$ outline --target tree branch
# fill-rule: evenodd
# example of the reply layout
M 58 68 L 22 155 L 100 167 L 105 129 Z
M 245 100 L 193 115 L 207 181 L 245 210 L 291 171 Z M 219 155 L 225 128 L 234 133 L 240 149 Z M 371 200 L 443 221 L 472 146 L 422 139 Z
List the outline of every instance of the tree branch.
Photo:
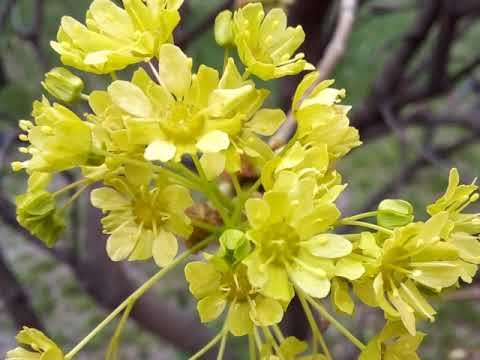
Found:
M 45 329 L 37 314 L 34 310 L 28 295 L 8 265 L 7 261 L 0 250 L 0 283 L 2 287 L 0 295 L 8 311 L 8 313 L 17 326 L 17 330 L 25 326 L 33 327 L 41 330 Z
M 332 38 L 325 51 L 324 55 L 320 60 L 316 67 L 320 75 L 316 82 L 305 92 L 304 99 L 308 97 L 316 86 L 322 81 L 331 76 L 335 68 L 341 60 L 345 52 L 349 37 L 353 29 L 358 6 L 357 0 L 341 0 L 338 17 L 338 22 Z M 277 148 L 285 144 L 295 131 L 296 123 L 292 113 L 290 112 L 287 117 L 287 120 L 273 137 L 270 141 L 271 147 Z

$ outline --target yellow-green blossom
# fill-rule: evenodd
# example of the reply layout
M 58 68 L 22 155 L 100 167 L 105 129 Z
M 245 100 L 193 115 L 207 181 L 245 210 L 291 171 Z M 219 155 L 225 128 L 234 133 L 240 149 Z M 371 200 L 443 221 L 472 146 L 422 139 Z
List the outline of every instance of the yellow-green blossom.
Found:
M 451 230 L 449 241 L 456 246 L 459 252 L 460 257 L 467 263 L 476 265 L 480 264 L 480 243 L 479 239 L 480 229 L 480 213 L 463 213 L 463 211 L 471 204 L 479 200 L 479 194 L 477 193 L 478 187 L 473 183 L 469 185 L 459 185 L 459 175 L 458 170 L 454 168 L 450 172 L 448 188 L 443 196 L 438 199 L 435 203 L 428 206 L 427 211 L 431 216 L 445 210 L 448 214 Z
M 68 103 L 72 103 L 80 99 L 84 86 L 83 80 L 65 68 L 57 67 L 45 74 L 45 78 L 42 85 L 47 92 L 59 100 Z
M 41 189 L 36 191 L 30 191 L 24 194 L 17 196 L 16 201 L 16 205 L 17 221 L 33 235 L 37 237 L 44 242 L 47 246 L 52 247 L 57 241 L 65 228 L 65 221 L 62 213 L 58 208 L 54 196 L 48 192 Z
M 477 268 L 468 267 L 460 260 L 458 250 L 448 239 L 449 235 L 448 216 L 447 212 L 440 212 L 424 223 L 419 222 L 395 229 L 392 236 L 379 235 L 375 236 L 363 234 L 353 254 L 360 253 L 365 264 L 366 272 L 362 278 L 354 283 L 354 291 L 366 304 L 382 308 L 389 319 L 401 319 L 410 334 L 415 335 L 416 327 L 415 322 L 416 316 L 434 321 L 435 311 L 427 301 L 426 296 L 433 291 L 438 293 L 443 289 L 456 285 L 461 278 L 465 281 L 470 281 Z
M 116 178 L 109 181 L 111 187 L 105 187 L 93 190 L 91 196 L 92 205 L 100 209 L 105 213 L 109 213 L 102 220 L 104 232 L 110 235 L 107 241 L 107 253 L 113 261 L 130 260 L 145 260 L 153 257 L 158 266 L 163 267 L 169 264 L 177 254 L 178 244 L 175 235 L 187 237 L 191 234 L 192 228 L 188 217 L 184 211 L 192 205 L 192 200 L 188 190 L 178 185 L 165 185 L 158 183 L 151 189 L 146 185 L 134 186 L 122 179 Z
M 349 120 L 347 115 L 352 107 L 338 104 L 345 95 L 345 90 L 339 90 L 330 87 L 334 81 L 328 80 L 322 82 L 305 98 L 306 92 L 317 80 L 320 75 L 316 71 L 305 76 L 296 91 L 293 100 L 292 109 L 296 120 L 298 124 L 296 135 L 296 139 L 303 144 L 311 146 L 318 146 L 321 144 L 327 144 L 329 156 L 332 162 L 346 155 L 352 149 L 361 145 L 358 132 L 355 128 L 349 126 Z
M 178 10 L 184 0 L 123 0 L 124 9 L 120 7 L 110 0 L 94 0 L 91 5 L 86 15 L 86 26 L 69 16 L 63 17 L 57 36 L 57 42 L 50 42 L 53 49 L 61 55 L 61 61 L 65 64 L 81 70 L 98 74 L 104 74 L 123 69 L 129 65 L 147 60 L 157 55 L 159 46 L 171 40 L 173 31 L 181 19 Z
M 387 323 L 380 333 L 370 341 L 360 355 L 359 360 L 420 360 L 420 359 L 416 352 L 422 341 L 425 336 L 425 334 L 419 332 L 415 335 L 409 334 L 400 322 L 387 322 Z
M 63 360 L 65 359 L 61 349 L 50 339 L 44 335 L 41 331 L 32 328 L 24 327 L 18 334 L 16 338 L 17 342 L 20 344 L 29 346 L 31 350 L 27 350 L 23 348 L 19 347 L 6 353 L 6 360 Z
M 108 134 L 105 141 L 111 143 L 109 150 L 131 152 L 144 148 L 144 159 L 152 161 L 158 160 L 165 162 L 171 160 L 179 161 L 184 154 L 195 154 L 201 151 L 206 158 L 202 163 L 207 164 L 213 162 L 207 158 L 216 155 L 214 163 L 226 163 L 231 167 L 240 167 L 240 155 L 271 157 L 273 153 L 256 135 L 272 135 L 286 118 L 282 110 L 268 109 L 259 110 L 268 93 L 266 90 L 256 90 L 253 82 L 242 79 L 232 59 L 230 59 L 221 79 L 217 70 L 201 65 L 196 75 L 191 74 L 192 60 L 184 55 L 180 49 L 174 45 L 164 44 L 160 50 L 159 84 L 153 81 L 144 70 L 139 70 L 135 73 L 131 82 L 117 81 L 110 85 L 108 92 L 95 92 L 90 95 L 90 104 L 97 116 L 93 119 L 100 127 L 99 133 L 106 130 Z
M 266 342 L 261 350 L 261 360 L 328 360 L 324 355 L 317 354 L 313 355 L 301 355 L 307 351 L 308 347 L 307 343 L 305 341 L 301 341 L 295 337 L 291 336 L 283 339 L 280 343 L 278 347 L 273 346 L 271 339 Z
M 14 170 L 18 170 L 25 169 L 29 172 L 56 172 L 70 169 L 79 166 L 87 164 L 91 153 L 92 144 L 90 127 L 67 108 L 58 104 L 51 106 L 47 99 L 43 98 L 42 102 L 38 101 L 34 102 L 34 109 L 32 114 L 36 123 L 24 120 L 20 121 L 20 128 L 27 133 L 20 135 L 20 139 L 30 143 L 29 147 L 19 149 L 23 152 L 31 155 L 31 159 L 21 162 L 13 162 L 12 166 Z
M 402 226 L 406 225 L 410 223 L 414 220 L 413 209 L 412 205 L 406 201 L 398 199 L 385 199 L 380 203 L 378 207 L 377 218 L 377 223 L 382 226 L 388 228 L 393 228 Z
M 245 207 L 251 229 L 246 234 L 255 245 L 255 250 L 245 261 L 248 267 L 249 281 L 266 296 L 289 302 L 293 294 L 293 284 L 317 299 L 327 296 L 330 290 L 330 279 L 335 273 L 335 260 L 351 253 L 352 245 L 346 238 L 328 232 L 341 214 L 333 203 L 338 193 L 328 193 L 319 199 L 315 199 L 316 184 L 312 178 L 301 179 L 294 173 L 286 171 L 281 173 L 273 188 L 264 194 L 263 198 L 248 200 Z
M 312 70 L 313 66 L 306 61 L 302 52 L 294 55 L 305 39 L 305 34 L 301 26 L 294 27 L 287 27 L 287 18 L 285 12 L 281 9 L 274 9 L 265 14 L 262 3 L 251 3 L 233 13 L 233 37 L 239 55 L 248 72 L 264 80 L 269 80 L 299 73 L 305 70 Z
M 219 253 L 205 261 L 197 261 L 189 263 L 185 268 L 185 275 L 190 287 L 190 291 L 198 301 L 197 308 L 202 322 L 209 322 L 218 318 L 228 306 L 227 325 L 230 332 L 236 336 L 241 336 L 251 333 L 254 326 L 269 326 L 279 323 L 283 317 L 284 308 L 286 304 L 259 293 L 250 283 L 247 276 L 247 267 L 241 261 L 248 253 L 248 241 L 243 233 L 237 230 L 227 230 L 220 239 L 221 249 Z

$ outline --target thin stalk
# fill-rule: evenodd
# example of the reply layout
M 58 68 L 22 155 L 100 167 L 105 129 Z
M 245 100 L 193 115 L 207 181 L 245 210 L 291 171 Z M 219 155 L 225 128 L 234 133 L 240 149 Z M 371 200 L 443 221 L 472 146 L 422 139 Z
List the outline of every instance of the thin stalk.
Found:
M 91 184 L 86 184 L 88 185 L 85 185 L 76 192 L 73 196 L 69 198 L 60 210 L 60 213 L 62 213 L 68 209 L 81 195 L 90 185 Z
M 192 154 L 192 159 L 197 170 L 204 184 L 205 190 L 205 194 L 208 198 L 213 204 L 220 215 L 225 224 L 229 226 L 229 217 L 228 213 L 222 203 L 215 189 L 212 189 L 211 185 L 207 178 L 203 168 L 197 156 Z
M 110 74 L 111 77 L 113 81 L 116 81 L 118 79 L 117 75 L 115 71 L 112 71 Z
M 277 324 L 274 324 L 272 327 L 275 334 L 280 342 L 281 342 L 285 340 L 285 338 L 280 328 Z
M 53 193 L 53 197 L 56 197 L 72 189 L 84 184 L 86 182 L 91 181 L 88 179 L 84 178 L 69 184 Z
M 200 220 L 194 219 L 191 220 L 193 226 L 207 231 L 211 233 L 222 233 L 224 229 L 223 228 Z
M 242 194 L 243 192 L 243 191 L 240 184 L 237 174 L 234 172 L 233 171 L 230 175 L 235 191 L 238 196 Z
M 285 360 L 285 359 L 281 352 L 277 342 L 270 331 L 271 330 L 267 327 L 262 327 L 262 331 L 263 331 L 265 337 L 270 340 L 278 356 L 281 360 Z
M 224 329 L 224 332 L 221 341 L 218 354 L 217 356 L 217 360 L 223 360 L 224 355 L 226 347 L 226 343 L 228 338 L 228 330 Z
M 249 334 L 248 336 L 249 354 L 249 359 L 252 360 L 256 360 L 257 350 L 256 352 L 255 344 L 255 340 L 252 334 Z
M 217 343 L 223 339 L 224 334 L 225 330 L 222 330 L 208 343 L 201 349 L 195 354 L 187 360 L 194 360 L 198 359 L 206 353 L 217 344 Z
M 346 220 L 345 219 L 340 221 L 340 224 L 351 226 L 355 226 L 367 228 L 379 231 L 389 235 L 393 235 L 393 230 L 387 229 L 378 225 L 373 224 L 360 221 L 356 221 Z
M 310 297 L 311 296 L 306 295 L 307 300 L 322 316 L 334 326 L 336 327 L 338 331 L 342 334 L 349 340 L 359 349 L 363 351 L 365 349 L 365 345 L 357 338 L 344 326 L 339 322 L 331 315 L 328 312 L 323 306 Z
M 348 217 L 347 217 L 342 220 L 353 221 L 358 220 L 370 217 L 374 217 L 377 216 L 378 212 L 379 211 L 369 211 L 371 212 L 367 212 L 358 214 Z
M 117 345 L 122 332 L 124 328 L 135 303 L 135 302 L 131 301 L 125 310 L 115 331 L 107 350 L 107 353 L 105 357 L 107 359 L 116 359 L 117 355 L 118 347 Z
M 161 279 L 178 265 L 190 256 L 200 250 L 214 240 L 215 236 L 209 236 L 195 246 L 178 257 L 167 266 L 155 274 L 134 292 L 125 300 L 93 330 L 68 353 L 65 357 L 66 360 L 70 360 L 100 332 L 126 308 L 130 305 L 131 302 L 134 302 L 142 296 Z
M 80 95 L 80 99 L 81 99 L 88 102 L 89 100 L 89 95 L 82 93 Z
M 296 287 L 296 291 L 299 298 L 304 311 L 312 331 L 314 339 L 313 354 L 316 354 L 318 350 L 317 346 L 317 339 L 320 344 L 322 348 L 323 353 L 324 353 L 328 360 L 333 360 L 327 344 L 318 326 L 318 325 L 313 316 L 313 314 L 305 298 L 304 292 Z

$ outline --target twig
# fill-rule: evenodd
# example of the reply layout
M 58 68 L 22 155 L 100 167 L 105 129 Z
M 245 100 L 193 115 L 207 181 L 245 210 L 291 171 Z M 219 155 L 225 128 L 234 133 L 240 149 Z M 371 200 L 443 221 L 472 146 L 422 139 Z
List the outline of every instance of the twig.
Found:
M 307 90 L 302 100 L 308 97 L 319 83 L 330 76 L 342 58 L 345 53 L 349 37 L 353 29 L 358 6 L 358 0 L 342 0 L 340 5 L 337 25 L 331 40 L 328 45 L 322 58 L 319 62 L 316 67 L 320 75 L 316 82 Z M 291 111 L 287 117 L 286 121 L 275 135 L 270 139 L 270 145 L 274 148 L 280 147 L 286 143 L 295 130 L 296 123 Z
M 415 159 L 405 164 L 392 178 L 385 186 L 375 193 L 361 211 L 364 212 L 376 207 L 380 201 L 391 196 L 396 193 L 401 186 L 404 186 L 410 183 L 415 179 L 415 175 L 426 166 L 430 163 L 421 153 Z M 474 143 L 480 140 L 476 134 L 475 134 L 463 138 L 450 145 L 439 147 L 430 151 L 440 158 L 446 158 Z

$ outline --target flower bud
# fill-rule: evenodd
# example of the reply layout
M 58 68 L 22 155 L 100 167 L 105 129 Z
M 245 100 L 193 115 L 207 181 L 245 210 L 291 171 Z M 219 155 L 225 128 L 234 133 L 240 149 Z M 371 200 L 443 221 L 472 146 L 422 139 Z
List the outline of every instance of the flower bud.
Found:
M 215 34 L 215 39 L 218 44 L 223 47 L 227 47 L 233 44 L 234 38 L 233 29 L 232 12 L 229 10 L 225 10 L 216 16 L 214 32 Z
M 46 91 L 60 101 L 67 103 L 73 103 L 79 99 L 84 88 L 83 80 L 66 69 L 64 68 L 58 67 L 53 69 L 45 75 L 45 79 L 42 83 L 42 85 Z
M 403 200 L 395 199 L 386 199 L 380 203 L 378 207 L 377 222 L 379 225 L 388 228 L 393 228 L 403 226 L 413 221 L 414 217 L 413 212 L 413 208 L 411 204 Z

